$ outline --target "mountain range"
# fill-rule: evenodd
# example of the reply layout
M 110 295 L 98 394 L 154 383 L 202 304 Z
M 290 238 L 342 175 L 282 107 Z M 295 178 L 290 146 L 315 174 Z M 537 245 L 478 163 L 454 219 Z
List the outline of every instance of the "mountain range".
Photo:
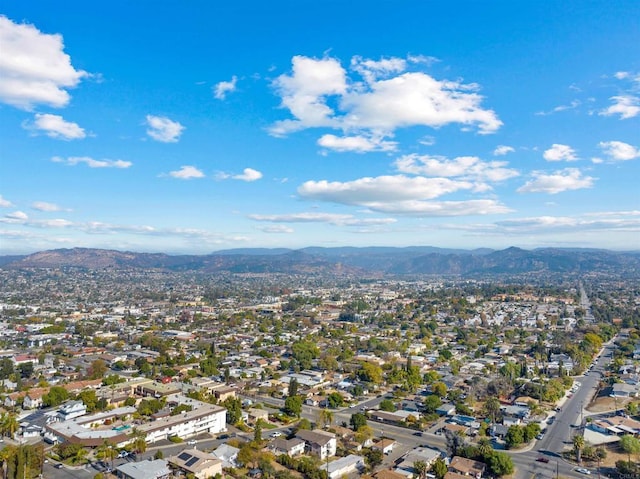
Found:
M 476 276 L 495 274 L 558 273 L 590 274 L 603 273 L 624 277 L 636 277 L 640 275 L 640 252 L 617 252 L 608 250 L 544 248 L 529 250 L 512 247 L 502 250 L 481 249 L 469 250 L 447 249 L 425 246 L 410 247 L 310 247 L 299 249 L 276 248 L 278 249 L 250 248 L 224 250 L 204 255 L 170 255 L 162 253 L 140 253 L 101 249 L 78 248 L 49 250 L 23 256 L 0 256 L 0 268 L 5 270 L 35 268 L 126 269 L 141 269 L 175 271 L 193 271 L 205 273 L 227 272 L 234 273 L 345 274 L 406 275 L 443 275 Z

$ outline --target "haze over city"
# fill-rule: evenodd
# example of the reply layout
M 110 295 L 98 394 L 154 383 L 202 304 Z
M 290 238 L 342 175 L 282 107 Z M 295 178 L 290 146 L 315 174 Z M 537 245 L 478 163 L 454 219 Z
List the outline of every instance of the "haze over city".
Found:
M 152 252 L 203 253 L 234 247 L 377 246 L 427 245 L 456 248 L 577 247 L 637 250 L 640 227 L 640 28 L 640 3 L 633 1 L 603 2 L 362 2 L 85 2 L 4 2 L 0 19 L 0 250 L 5 255 L 76 246 Z

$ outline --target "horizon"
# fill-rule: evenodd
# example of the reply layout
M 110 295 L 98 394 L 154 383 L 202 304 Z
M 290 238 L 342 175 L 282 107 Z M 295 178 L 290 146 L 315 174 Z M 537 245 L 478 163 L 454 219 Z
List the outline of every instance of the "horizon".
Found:
M 283 0 L 267 3 L 251 0 L 223 6 L 200 0 L 183 4 L 161 0 L 148 9 L 145 3 L 117 1 L 104 5 L 69 0 L 62 9 L 52 4 L 7 4 L 0 12 L 0 159 L 0 255 L 18 255 L 74 247 L 137 252 L 202 255 L 232 249 L 415 247 L 416 242 L 443 249 L 594 249 L 627 252 L 640 243 L 640 49 L 640 1 L 570 4 L 562 0 L 482 3 L 466 0 L 451 2 L 325 2 L 313 5 Z
M 235 251 L 252 251 L 256 253 L 262 250 L 271 252 L 283 249 L 283 253 L 300 251 L 308 249 L 340 249 L 344 248 L 353 249 L 428 249 L 441 250 L 441 254 L 452 254 L 457 251 L 464 252 L 471 252 L 481 250 L 485 250 L 491 253 L 505 251 L 511 249 L 516 249 L 524 251 L 549 250 L 580 251 L 595 251 L 628 254 L 640 254 L 640 249 L 632 249 L 620 250 L 601 248 L 579 247 L 556 247 L 544 246 L 533 248 L 523 248 L 513 245 L 503 248 L 478 247 L 474 248 L 448 248 L 429 245 L 388 246 L 384 245 L 377 246 L 373 245 L 363 246 L 324 246 L 311 245 L 298 248 L 278 247 L 249 247 L 227 248 L 201 253 L 189 253 L 151 250 L 147 251 L 139 250 L 125 250 L 110 248 L 98 248 L 73 246 L 34 251 L 26 253 L 15 253 L 6 254 L 0 251 L 0 257 L 13 256 L 29 256 L 44 253 L 60 251 L 89 250 L 105 251 L 109 252 L 139 254 L 157 254 L 169 256 L 201 256 L 214 255 L 222 253 L 231 253 Z

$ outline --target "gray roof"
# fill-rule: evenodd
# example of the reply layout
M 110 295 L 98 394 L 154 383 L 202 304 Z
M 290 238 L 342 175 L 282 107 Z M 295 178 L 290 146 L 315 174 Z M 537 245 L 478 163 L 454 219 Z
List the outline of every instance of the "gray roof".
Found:
M 152 461 L 146 461 L 127 463 L 117 467 L 116 470 L 121 472 L 129 477 L 133 479 L 155 479 L 171 475 L 171 471 L 168 466 L 167 461 L 161 459 L 157 459 Z

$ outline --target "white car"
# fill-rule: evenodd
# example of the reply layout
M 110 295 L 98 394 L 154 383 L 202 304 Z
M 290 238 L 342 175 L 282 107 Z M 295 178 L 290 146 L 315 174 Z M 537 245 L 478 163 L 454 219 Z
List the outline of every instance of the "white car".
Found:
M 197 443 L 197 441 L 195 440 L 190 440 L 186 443 L 189 445 L 196 445 Z
M 275 438 L 282 436 L 282 433 L 278 431 L 274 431 L 270 436 L 270 437 Z
M 590 475 L 591 473 L 591 471 L 585 468 L 579 467 L 575 469 L 578 472 L 583 474 Z

